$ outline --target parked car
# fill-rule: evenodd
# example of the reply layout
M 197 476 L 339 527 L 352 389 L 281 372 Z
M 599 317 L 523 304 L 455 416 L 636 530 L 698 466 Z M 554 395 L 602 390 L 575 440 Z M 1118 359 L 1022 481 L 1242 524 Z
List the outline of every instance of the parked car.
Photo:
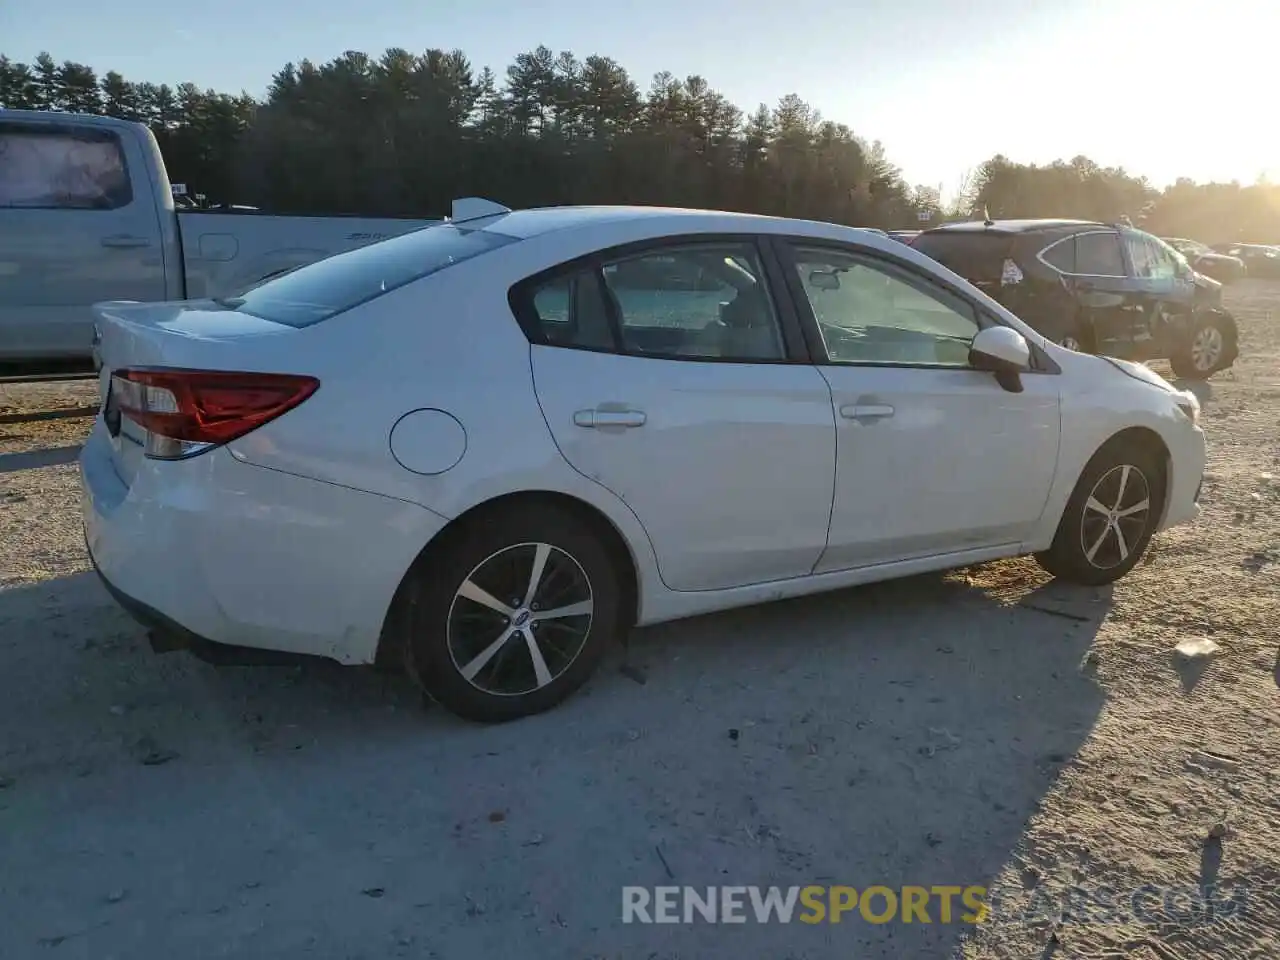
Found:
M 1249 276 L 1261 279 L 1280 279 L 1280 247 L 1265 244 L 1247 243 L 1223 243 L 1213 245 L 1212 249 L 1219 253 L 1239 258 L 1243 261 Z
M 118 600 L 152 630 L 157 648 L 186 644 L 207 654 L 220 644 L 317 654 L 346 663 L 402 663 L 434 698 L 462 716 L 497 722 L 548 709 L 584 683 L 611 642 L 633 626 L 1030 552 L 1058 578 L 1086 584 L 1111 583 L 1136 565 L 1154 532 L 1195 518 L 1206 453 L 1197 400 L 1140 365 L 1066 351 L 926 256 L 870 231 L 824 223 L 704 211 L 617 207 L 511 210 L 483 201 L 463 201 L 449 222 L 307 265 L 230 301 L 100 305 L 103 409 L 81 454 L 86 539 L 93 563 Z
M 329 255 L 418 228 L 436 221 L 334 217 L 286 217 L 262 215 L 246 205 L 224 208 L 226 212 L 176 212 L 173 191 L 157 144 L 148 127 L 114 118 L 0 109 L 0 262 L 7 268 L 0 271 L 0 361 L 90 358 L 93 303 L 104 300 L 156 301 L 233 295 L 263 278 Z
M 1231 314 L 1223 308 L 1220 283 L 1191 269 L 1183 257 L 1158 238 L 1127 226 L 1084 221 L 1043 219 L 983 221 L 945 225 L 922 233 L 912 245 L 988 293 L 1054 342 L 1073 350 L 1110 355 L 1137 361 L 1168 358 L 1177 377 L 1202 380 L 1232 365 L 1238 354 L 1237 325 Z
M 1216 280 L 1225 285 L 1246 277 L 1247 270 L 1244 260 L 1238 257 L 1215 252 L 1207 245 L 1193 240 L 1166 237 L 1161 239 L 1184 257 L 1195 271 Z
M 888 231 L 887 235 L 893 239 L 906 244 L 911 244 L 921 231 L 917 230 L 897 230 L 893 231 Z

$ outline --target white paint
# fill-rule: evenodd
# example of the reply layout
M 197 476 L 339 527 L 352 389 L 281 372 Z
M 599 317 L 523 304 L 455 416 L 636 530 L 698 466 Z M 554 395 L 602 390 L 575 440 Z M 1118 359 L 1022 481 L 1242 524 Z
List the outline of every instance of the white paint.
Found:
M 972 344 L 973 351 L 1009 365 L 1016 370 L 1026 370 L 1030 362 L 1030 350 L 1026 339 L 1016 331 L 1006 327 L 995 326 L 981 330 L 974 338 Z
M 394 424 L 389 441 L 392 454 L 401 466 L 414 473 L 424 475 L 438 475 L 450 470 L 460 462 L 466 450 L 467 440 L 465 429 L 458 420 L 445 411 L 427 408 L 413 411 L 404 415 Z
M 319 651 L 350 663 L 371 659 L 394 591 L 415 556 L 455 516 L 497 497 L 525 491 L 555 492 L 596 509 L 617 528 L 636 566 L 641 624 L 1046 549 L 1082 468 L 1103 443 L 1122 429 L 1145 426 L 1171 450 L 1171 488 L 1162 527 L 1193 520 L 1205 457 L 1203 436 L 1169 388 L 1136 379 L 1106 360 L 1061 349 L 930 258 L 880 234 L 829 224 L 661 208 L 555 208 L 511 212 L 485 228 L 525 239 L 430 275 L 312 327 L 249 330 L 247 317 L 190 305 L 179 314 L 135 322 L 102 312 L 104 356 L 111 367 L 142 363 L 306 374 L 320 379 L 319 391 L 299 406 L 221 449 L 181 462 L 116 464 L 101 424 L 82 454 L 88 539 L 103 568 L 123 588 L 199 634 L 236 643 Z M 618 244 L 710 233 L 799 235 L 884 259 L 980 306 L 1009 345 L 1020 337 L 1053 358 L 1062 373 L 1023 373 L 1024 393 L 1003 391 L 991 375 L 962 367 L 715 363 L 531 347 L 509 311 L 510 285 L 557 264 Z M 388 456 L 388 427 L 410 411 L 444 410 L 466 426 L 466 457 L 439 415 L 410 419 L 394 446 L 409 470 Z M 574 425 L 574 413 L 590 408 L 645 414 L 643 426 L 585 429 Z

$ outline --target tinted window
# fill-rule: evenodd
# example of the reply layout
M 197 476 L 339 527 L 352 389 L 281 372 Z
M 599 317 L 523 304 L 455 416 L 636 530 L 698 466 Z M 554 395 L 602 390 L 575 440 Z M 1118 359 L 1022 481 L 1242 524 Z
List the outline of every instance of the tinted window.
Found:
M 1080 234 L 1075 239 L 1076 271 L 1079 275 L 1124 277 L 1126 272 L 1118 234 L 1109 231 Z
M 1041 255 L 1043 260 L 1061 272 L 1069 274 L 1077 273 L 1076 238 L 1071 236 L 1057 242 L 1044 249 Z
M 1155 267 L 1155 272 L 1154 276 L 1158 279 L 1166 280 L 1175 278 L 1178 273 L 1177 253 L 1156 237 L 1145 234 L 1144 239 L 1151 249 Z
M 132 200 L 132 189 L 120 144 L 114 135 L 90 130 L 81 131 L 37 130 L 22 127 L 0 126 L 0 207 L 106 210 L 127 206 Z
M 753 361 L 784 359 L 785 354 L 781 330 L 753 243 L 707 243 L 652 252 L 604 263 L 601 271 L 608 294 L 616 306 L 623 349 L 628 353 L 696 358 Z
M 552 278 L 533 290 L 531 298 L 532 313 L 538 326 L 537 332 L 542 340 L 552 346 L 572 346 L 594 349 L 614 349 L 616 345 L 603 288 L 595 270 L 583 269 Z
M 237 310 L 293 327 L 305 327 L 327 319 L 440 270 L 514 242 L 514 238 L 489 231 L 471 230 L 443 223 L 333 256 L 291 271 L 223 303 Z
M 1134 276 L 1139 278 L 1150 279 L 1156 276 L 1158 268 L 1155 250 L 1143 234 L 1128 231 L 1125 235 L 1125 244 L 1128 250 L 1133 269 Z
M 913 240 L 910 245 L 971 282 L 998 281 L 1002 275 L 1004 260 L 1011 254 L 1012 240 L 1008 234 L 982 232 L 967 230 L 941 230 L 922 233 Z
M 796 268 L 806 296 L 812 308 L 830 360 L 839 363 L 968 366 L 969 346 L 979 329 L 972 307 L 962 299 L 950 297 L 894 269 L 831 249 L 798 247 L 795 251 Z

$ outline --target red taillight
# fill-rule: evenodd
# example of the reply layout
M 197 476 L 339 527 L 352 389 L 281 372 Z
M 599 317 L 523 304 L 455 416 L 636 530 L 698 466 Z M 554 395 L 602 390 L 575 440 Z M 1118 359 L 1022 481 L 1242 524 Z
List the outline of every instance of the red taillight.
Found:
M 112 373 L 112 397 L 120 413 L 147 431 L 147 455 L 159 458 L 179 458 L 231 441 L 282 415 L 311 396 L 320 385 L 316 378 L 298 375 L 157 368 L 125 368 Z

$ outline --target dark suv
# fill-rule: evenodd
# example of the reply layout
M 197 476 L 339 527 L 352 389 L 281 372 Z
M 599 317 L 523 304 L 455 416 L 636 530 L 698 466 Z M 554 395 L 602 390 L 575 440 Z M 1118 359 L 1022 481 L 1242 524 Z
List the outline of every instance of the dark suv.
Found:
M 1193 270 L 1183 256 L 1158 238 L 1128 226 L 1069 220 L 990 220 L 946 225 L 923 232 L 910 244 L 982 289 L 1045 336 L 1069 348 L 1138 361 L 1168 358 L 1177 377 L 1202 380 L 1232 365 L 1238 354 L 1236 320 L 1222 307 L 1222 284 Z

